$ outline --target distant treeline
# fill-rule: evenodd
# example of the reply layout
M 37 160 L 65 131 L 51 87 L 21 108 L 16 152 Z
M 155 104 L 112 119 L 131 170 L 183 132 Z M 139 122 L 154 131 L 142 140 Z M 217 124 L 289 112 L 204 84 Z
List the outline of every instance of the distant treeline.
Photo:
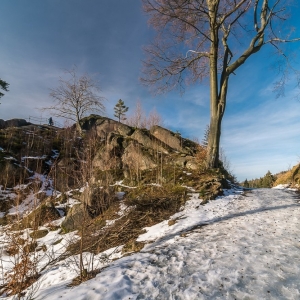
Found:
M 241 183 L 241 185 L 247 188 L 269 188 L 273 187 L 273 185 L 277 178 L 277 176 L 272 174 L 269 170 L 263 177 L 255 179 L 249 180 L 246 179 L 245 181 Z

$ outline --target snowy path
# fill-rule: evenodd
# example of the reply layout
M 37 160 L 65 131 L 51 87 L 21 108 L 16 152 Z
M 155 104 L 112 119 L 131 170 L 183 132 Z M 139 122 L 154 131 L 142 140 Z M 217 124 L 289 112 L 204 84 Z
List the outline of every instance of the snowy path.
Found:
M 294 191 L 270 189 L 261 189 L 252 191 L 244 196 L 226 197 L 195 209 L 201 217 L 198 222 L 199 226 L 183 234 L 168 234 L 145 247 L 142 252 L 117 260 L 94 279 L 71 289 L 53 286 L 40 290 L 38 299 L 119 299 L 221 299 L 300 299 L 300 203 Z M 208 225 L 201 226 L 201 221 Z

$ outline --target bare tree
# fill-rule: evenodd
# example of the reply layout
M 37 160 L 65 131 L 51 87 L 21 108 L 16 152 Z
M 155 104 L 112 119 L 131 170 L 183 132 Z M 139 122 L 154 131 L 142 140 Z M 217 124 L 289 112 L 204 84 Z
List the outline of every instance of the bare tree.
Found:
M 181 87 L 184 82 L 188 81 L 197 82 L 209 77 L 210 95 L 210 127 L 207 154 L 207 167 L 212 168 L 218 167 L 221 129 L 221 122 L 225 111 L 229 77 L 254 54 L 260 51 L 263 46 L 270 45 L 274 47 L 275 51 L 285 59 L 285 68 L 289 65 L 283 44 L 290 42 L 299 41 L 292 29 L 287 26 L 288 15 L 287 11 L 288 7 L 287 1 L 279 0 L 143 0 L 145 12 L 149 14 L 150 18 L 149 22 L 157 31 L 157 36 L 152 45 L 145 49 L 148 57 L 145 63 L 145 76 L 142 80 L 147 84 L 154 85 L 157 91 L 167 91 L 175 87 Z M 280 89 L 284 86 L 287 76 L 284 68 L 283 74 L 276 87 Z
M 58 117 L 62 117 L 73 121 L 76 123 L 76 127 L 79 132 L 83 131 L 79 121 L 89 113 L 100 113 L 104 111 L 105 107 L 103 103 L 104 98 L 98 95 L 99 91 L 99 88 L 97 84 L 92 78 L 87 75 L 83 75 L 78 77 L 76 73 L 76 68 L 66 72 L 70 78 L 66 80 L 67 79 L 60 78 L 59 85 L 56 89 L 52 89 L 50 95 L 55 101 L 55 105 L 42 109 L 45 110 L 49 110 L 53 111 L 54 116 Z
M 130 126 L 138 128 L 145 128 L 150 129 L 153 125 L 158 125 L 162 126 L 163 124 L 163 120 L 161 116 L 158 113 L 155 107 L 147 114 L 144 110 L 142 106 L 142 104 L 140 100 L 138 100 L 135 107 L 130 116 L 126 119 L 125 123 Z
M 131 116 L 126 120 L 126 124 L 137 128 L 146 128 L 147 124 L 147 119 L 146 114 L 142 107 L 141 101 L 139 99 L 136 103 L 135 109 L 133 111 Z
M 163 120 L 161 116 L 162 115 L 159 115 L 156 109 L 157 108 L 153 108 L 150 112 L 147 119 L 147 128 L 149 129 L 154 126 L 157 125 L 162 126 L 163 124 Z

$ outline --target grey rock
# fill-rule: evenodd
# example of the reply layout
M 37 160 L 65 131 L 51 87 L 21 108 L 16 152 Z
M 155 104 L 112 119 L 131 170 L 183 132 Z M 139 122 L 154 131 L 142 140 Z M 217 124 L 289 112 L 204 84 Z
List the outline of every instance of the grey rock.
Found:
M 171 131 L 161 127 L 157 125 L 155 125 L 150 129 L 150 133 L 158 139 L 170 147 L 178 151 L 185 153 L 187 153 L 187 152 L 182 146 L 182 138 Z
M 62 230 L 66 233 L 72 231 L 80 229 L 81 227 L 91 221 L 92 218 L 90 217 L 85 205 L 83 204 L 75 204 L 74 206 L 70 208 L 65 219 L 62 223 L 61 226 Z
M 169 152 L 166 148 L 170 148 L 168 147 L 164 147 L 162 142 L 152 135 L 147 131 L 146 130 L 136 129 L 132 135 L 131 134 L 131 138 L 137 141 L 144 146 L 144 147 L 153 149 L 153 150 L 162 152 L 166 154 L 170 153 Z
M 125 149 L 122 158 L 123 166 L 125 166 L 129 169 L 138 170 L 136 169 L 143 170 L 150 169 L 155 167 L 157 166 L 152 157 L 147 150 L 138 144 L 132 143 L 130 143 Z
M 130 127 L 124 124 L 118 122 L 111 119 L 100 119 L 95 123 L 97 134 L 98 136 L 102 138 L 107 138 L 107 137 L 109 133 L 114 132 L 118 133 L 123 136 L 129 136 L 133 133 L 133 129 Z
M 186 162 L 187 162 L 185 157 L 179 157 L 175 159 L 174 160 L 175 165 L 176 165 L 183 168 L 186 166 Z
M 191 170 L 198 170 L 199 168 L 199 164 L 197 163 L 195 158 L 191 156 L 187 156 L 189 157 L 186 157 L 187 162 L 186 163 L 186 168 L 190 169 Z
M 19 119 L 15 118 L 17 119 L 12 119 L 4 121 L 5 120 L 0 119 L 0 129 L 2 129 L 10 127 L 20 127 L 24 126 L 31 125 L 31 123 L 26 121 L 25 119 Z

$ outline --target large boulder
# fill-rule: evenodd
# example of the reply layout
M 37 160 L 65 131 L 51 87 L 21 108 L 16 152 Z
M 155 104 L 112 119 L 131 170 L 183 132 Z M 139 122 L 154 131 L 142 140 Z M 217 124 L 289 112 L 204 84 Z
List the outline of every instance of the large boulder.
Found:
M 85 205 L 81 203 L 80 204 L 76 204 L 70 208 L 65 219 L 62 223 L 61 226 L 62 230 L 66 233 L 71 231 L 78 230 L 89 223 L 92 219 L 89 214 L 86 205 Z
M 98 150 L 94 158 L 93 163 L 94 167 L 96 167 L 102 170 L 119 169 L 123 168 L 122 167 L 122 161 L 121 157 L 124 151 L 123 146 L 123 140 L 124 140 L 122 136 L 111 132 L 107 137 L 106 143 Z
M 145 148 L 141 145 L 137 143 L 131 142 L 125 149 L 122 158 L 123 166 L 125 166 L 129 169 L 136 170 L 144 170 L 154 168 L 158 165 L 153 161 L 153 158 L 147 150 L 146 148 Z
M 291 186 L 294 186 L 299 187 L 300 183 L 300 164 L 298 164 L 291 169 L 285 172 L 282 172 L 276 175 L 278 177 L 273 185 L 274 186 L 276 186 L 282 184 L 287 184 Z
M 123 136 L 129 136 L 132 134 L 133 130 L 132 128 L 126 125 L 111 119 L 105 118 L 107 119 L 98 119 L 95 124 L 97 135 L 101 138 L 107 138 L 108 134 L 112 133 L 110 132 L 115 132 Z
M 199 170 L 199 164 L 196 160 L 195 157 L 191 156 L 179 156 L 179 157 L 173 159 L 174 164 L 180 167 L 185 168 L 192 170 Z
M 174 159 L 173 162 L 174 164 L 180 167 L 185 168 L 186 166 L 186 162 L 187 162 L 185 157 L 178 157 Z
M 91 115 L 80 120 L 80 122 L 82 129 L 87 131 L 92 129 L 95 128 L 95 125 L 97 121 L 102 119 L 104 118 L 98 115 L 92 114 Z
M 177 135 L 171 131 L 161 127 L 157 125 L 155 125 L 150 129 L 150 133 L 158 139 L 170 147 L 178 151 L 183 152 L 187 152 L 183 149 L 182 144 L 182 140 L 180 136 L 178 135 Z
M 199 162 L 198 164 L 195 158 L 196 157 L 188 156 L 187 156 L 186 159 L 186 168 L 192 170 L 199 170 Z
M 131 127 L 119 122 L 106 117 L 104 117 L 97 115 L 92 114 L 88 117 L 83 118 L 80 122 L 82 127 L 82 129 L 87 131 L 92 129 L 96 129 L 97 135 L 101 138 L 102 138 L 106 139 L 108 135 L 112 132 L 118 133 L 119 134 L 123 136 L 128 136 L 132 134 L 133 130 Z
M 83 191 L 83 192 L 80 199 L 82 203 L 85 203 L 89 214 L 92 218 L 104 213 L 110 206 L 113 203 L 118 200 L 114 191 L 113 187 L 107 186 L 109 187 L 103 188 L 102 186 L 96 185 L 92 185 L 88 187 Z
M 154 149 L 152 150 L 163 152 L 164 154 L 168 154 L 170 151 L 171 150 L 169 146 L 165 144 L 154 136 L 150 134 L 148 130 L 136 129 L 132 135 L 131 134 L 131 138 L 137 141 L 144 146 L 144 147 Z
M 11 120 L 4 121 L 4 127 L 1 128 L 14 127 L 20 127 L 30 125 L 32 124 L 28 122 L 24 119 L 9 119 Z M 0 126 L 3 126 L 3 122 L 2 121 L 4 120 L 0 120 Z

